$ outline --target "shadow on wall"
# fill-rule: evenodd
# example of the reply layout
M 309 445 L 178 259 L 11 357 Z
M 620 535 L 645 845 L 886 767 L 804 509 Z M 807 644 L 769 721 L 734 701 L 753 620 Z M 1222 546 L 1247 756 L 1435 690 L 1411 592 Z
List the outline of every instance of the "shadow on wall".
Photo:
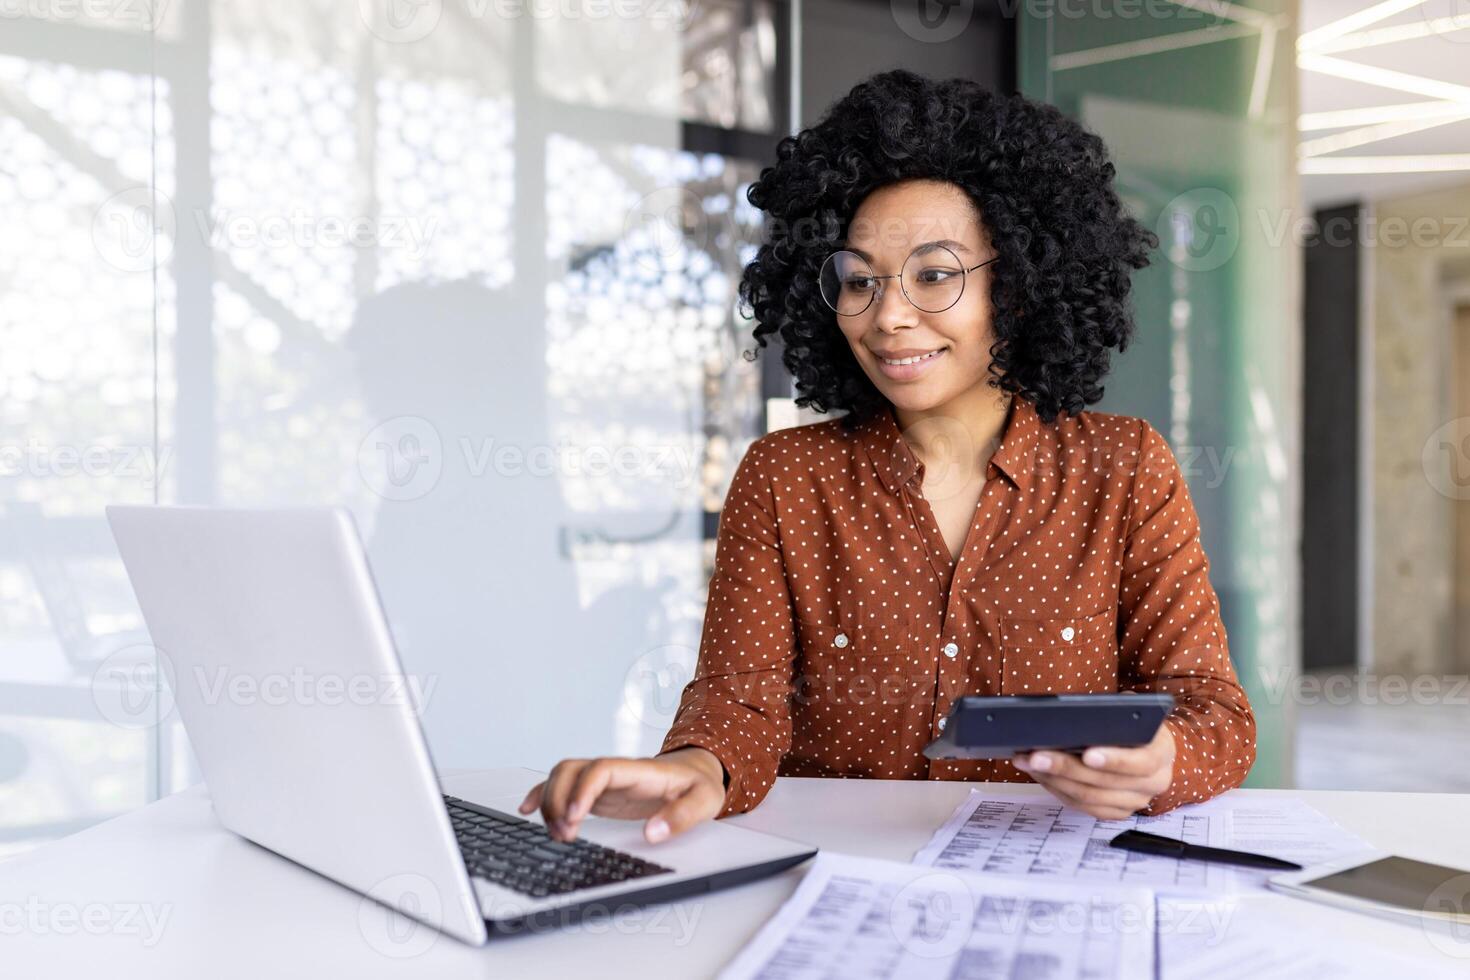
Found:
M 657 645 L 663 632 L 659 592 L 631 585 L 607 590 L 585 610 L 579 607 L 576 567 L 559 545 L 568 514 L 557 473 L 532 472 L 525 456 L 497 462 L 498 449 L 550 447 L 543 329 L 538 312 L 518 303 L 515 289 L 493 291 L 473 282 L 398 285 L 362 303 L 346 343 L 355 358 L 371 430 L 359 452 L 380 481 L 374 488 L 382 499 L 369 541 L 372 567 L 407 672 L 423 693 L 423 718 L 437 766 L 449 768 L 518 765 L 546 769 L 560 757 L 610 754 L 626 677 L 641 653 Z

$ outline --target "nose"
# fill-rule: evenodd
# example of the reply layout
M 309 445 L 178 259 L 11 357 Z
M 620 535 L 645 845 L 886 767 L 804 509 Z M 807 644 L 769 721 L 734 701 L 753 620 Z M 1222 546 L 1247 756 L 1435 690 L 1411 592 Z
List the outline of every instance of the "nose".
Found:
M 907 300 L 897 279 L 881 279 L 879 283 L 879 290 L 873 301 L 875 324 L 882 332 L 890 332 L 901 327 L 911 326 L 918 310 Z

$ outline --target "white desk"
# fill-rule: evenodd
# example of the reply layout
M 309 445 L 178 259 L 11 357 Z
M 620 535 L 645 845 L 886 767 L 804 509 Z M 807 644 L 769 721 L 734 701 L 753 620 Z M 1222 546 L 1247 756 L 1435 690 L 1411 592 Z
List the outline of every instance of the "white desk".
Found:
M 699 977 L 712 975 L 751 937 L 794 888 L 806 864 L 774 878 L 676 904 L 651 907 L 625 920 L 548 933 L 496 938 L 488 948 L 471 948 L 429 930 L 411 940 L 364 933 L 360 896 L 224 832 L 216 821 L 202 787 L 196 788 L 0 864 L 0 967 L 7 978 L 38 977 L 417 977 Z M 975 784 L 952 782 L 781 778 L 757 810 L 729 819 L 745 826 L 811 842 L 822 848 L 907 861 Z M 1299 796 L 1376 846 L 1438 863 L 1470 869 L 1470 795 L 1256 790 L 1236 790 L 1240 793 Z M 1470 970 L 1470 959 L 1453 960 L 1435 949 L 1419 928 L 1277 896 L 1267 896 L 1290 921 L 1369 941 L 1410 961 L 1424 957 Z M 473 772 L 445 777 L 446 791 L 471 798 L 476 794 Z M 995 793 L 1041 799 L 1045 792 L 1031 784 L 996 784 Z M 164 923 L 151 946 L 144 908 Z M 46 934 L 25 925 L 25 921 L 51 923 Z

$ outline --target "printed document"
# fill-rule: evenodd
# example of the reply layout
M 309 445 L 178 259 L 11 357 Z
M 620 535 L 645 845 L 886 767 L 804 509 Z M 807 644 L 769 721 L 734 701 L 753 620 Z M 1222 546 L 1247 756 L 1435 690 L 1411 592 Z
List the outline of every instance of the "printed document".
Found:
M 1024 977 L 1045 980 L 1147 978 L 1153 975 L 1154 937 L 1154 899 L 1149 889 L 981 875 L 823 851 L 817 855 L 794 894 L 720 974 L 723 980 L 813 980 L 820 978 L 875 980 L 879 978 Z
M 947 869 L 1143 886 L 1166 892 L 1264 891 L 1269 872 L 1223 864 L 1145 854 L 1111 847 L 1110 838 L 1131 828 L 1189 842 L 1280 857 L 1306 866 L 1370 851 L 1372 846 L 1300 800 L 1221 796 L 1205 803 L 1184 805 L 1159 816 L 1135 816 L 1120 820 L 1100 820 L 1056 802 L 987 795 L 975 789 L 915 857 L 913 863 Z

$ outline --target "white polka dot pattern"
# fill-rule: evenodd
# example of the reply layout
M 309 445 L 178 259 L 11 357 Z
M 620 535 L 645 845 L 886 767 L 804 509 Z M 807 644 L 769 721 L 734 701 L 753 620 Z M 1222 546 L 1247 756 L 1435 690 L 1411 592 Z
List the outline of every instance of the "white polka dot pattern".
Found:
M 923 490 L 924 469 L 887 410 L 844 433 L 838 419 L 772 432 L 755 441 L 737 468 L 721 514 L 697 666 L 660 751 L 697 744 L 717 755 L 730 778 L 722 816 L 748 811 L 764 798 L 776 775 L 965 780 L 1030 781 L 1006 760 L 929 761 L 921 753 L 961 694 L 1138 691 L 1170 691 L 1178 703 L 1168 719 L 1177 747 L 1173 783 L 1142 812 L 1151 814 L 1214 796 L 1241 783 L 1255 759 L 1255 719 L 1232 666 L 1193 504 L 1179 466 L 1163 437 L 1145 420 L 1091 411 L 1043 424 L 1030 401 L 1016 396 L 958 562 L 953 560 Z

